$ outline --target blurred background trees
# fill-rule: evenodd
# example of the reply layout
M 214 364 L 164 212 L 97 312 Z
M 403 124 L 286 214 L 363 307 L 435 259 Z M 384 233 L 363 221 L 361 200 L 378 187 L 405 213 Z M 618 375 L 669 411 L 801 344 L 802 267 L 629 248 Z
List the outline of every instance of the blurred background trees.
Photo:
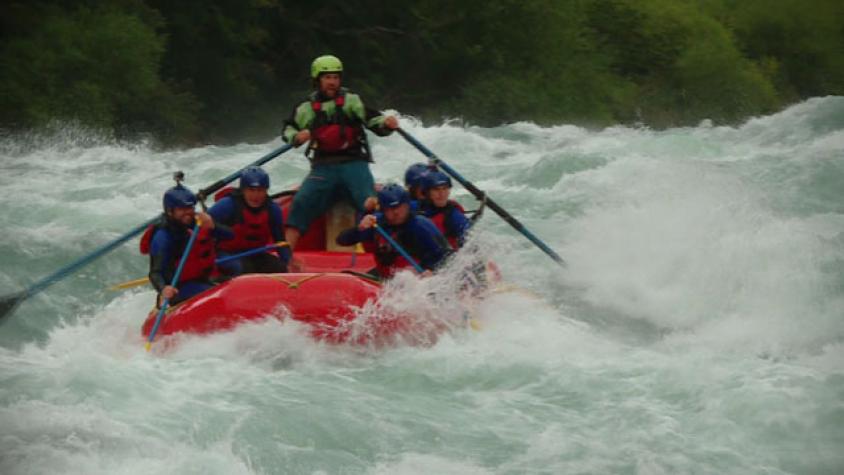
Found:
M 309 66 L 314 56 L 329 53 L 339 56 L 346 66 L 345 83 L 374 106 L 391 108 L 432 121 L 456 117 L 481 126 L 526 120 L 541 124 L 564 123 L 598 126 L 620 123 L 660 127 L 693 125 L 706 118 L 718 123 L 735 123 L 753 115 L 767 114 L 806 97 L 844 93 L 844 2 L 833 0 L 489 0 L 387 2 L 364 0 L 294 2 L 279 0 L 85 0 L 73 2 L 31 0 L 4 2 L 0 8 L 0 127 L 9 131 L 35 129 L 55 121 L 73 121 L 114 132 L 120 137 L 153 136 L 166 146 L 265 140 L 278 134 L 282 120 L 310 89 Z

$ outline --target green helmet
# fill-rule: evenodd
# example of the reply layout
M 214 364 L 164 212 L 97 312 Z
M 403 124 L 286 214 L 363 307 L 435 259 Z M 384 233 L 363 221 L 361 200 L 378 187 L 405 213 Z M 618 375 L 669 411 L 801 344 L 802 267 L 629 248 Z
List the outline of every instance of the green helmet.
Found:
M 321 73 L 342 73 L 343 69 L 342 62 L 336 56 L 330 55 L 326 55 L 318 57 L 314 60 L 311 66 L 311 73 L 312 79 L 317 79 Z

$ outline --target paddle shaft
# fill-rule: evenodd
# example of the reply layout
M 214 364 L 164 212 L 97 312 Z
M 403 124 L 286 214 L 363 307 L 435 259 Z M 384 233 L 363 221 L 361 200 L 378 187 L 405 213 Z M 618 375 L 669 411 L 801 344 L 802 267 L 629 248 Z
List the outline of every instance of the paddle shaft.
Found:
M 271 244 L 258 248 L 248 250 L 240 253 L 219 258 L 215 260 L 215 264 L 219 264 L 244 257 L 260 253 L 277 248 L 286 247 L 288 246 L 288 243 L 284 241 L 281 241 Z
M 203 201 L 210 194 L 215 192 L 229 183 L 240 177 L 241 172 L 246 168 L 254 166 L 260 166 L 293 148 L 293 144 L 286 144 L 272 151 L 259 159 L 234 173 L 200 190 L 197 194 L 199 201 Z
M 177 287 L 182 271 L 192 249 L 200 230 L 200 224 L 198 221 L 194 227 L 191 235 L 178 265 L 170 286 Z M 169 298 L 165 298 L 157 315 L 155 323 L 150 333 L 146 347 L 147 351 L 148 351 L 157 331 L 163 316 L 169 304 Z
M 521 223 L 471 182 L 464 178 L 447 164 L 421 143 L 403 129 L 396 129 L 402 137 L 414 146 L 421 152 L 428 157 L 431 162 L 441 168 L 463 186 L 478 199 L 484 202 L 491 209 L 509 224 L 532 242 L 561 266 L 565 265 L 564 260 L 553 250 L 531 232 Z
M 389 233 L 376 224 L 375 223 L 374 227 L 378 233 L 382 235 L 394 249 L 400 253 L 414 268 L 420 274 L 424 272 L 424 269 L 411 257 L 407 251 L 390 236 Z
M 160 217 L 156 216 L 129 231 L 113 241 L 89 254 L 45 277 L 29 287 L 25 292 L 27 297 L 33 296 L 59 280 L 74 272 L 121 245 L 128 240 L 139 234 L 149 226 L 155 223 Z

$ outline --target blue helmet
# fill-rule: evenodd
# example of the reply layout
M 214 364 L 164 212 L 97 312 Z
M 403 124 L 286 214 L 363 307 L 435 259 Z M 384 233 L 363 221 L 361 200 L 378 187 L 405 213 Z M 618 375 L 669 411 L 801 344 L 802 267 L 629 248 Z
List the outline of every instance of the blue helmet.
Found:
M 430 170 L 427 164 L 419 162 L 412 165 L 406 170 L 405 177 L 405 186 L 421 186 L 421 179 L 424 174 Z
M 432 188 L 444 185 L 448 186 L 450 188 L 452 187 L 452 183 L 449 176 L 439 171 L 431 171 L 425 174 L 422 180 L 422 187 L 424 191 L 426 191 Z
M 270 185 L 270 179 L 268 174 L 261 168 L 257 166 L 250 166 L 243 170 L 240 177 L 240 188 L 255 187 L 268 189 Z
M 378 197 L 379 205 L 382 210 L 395 207 L 405 203 L 409 203 L 410 197 L 408 193 L 404 188 L 397 184 L 388 184 L 381 189 L 378 193 Z
M 197 198 L 193 192 L 180 184 L 179 184 L 165 192 L 163 199 L 163 206 L 165 211 L 173 208 L 184 207 L 188 207 L 192 208 L 197 204 Z

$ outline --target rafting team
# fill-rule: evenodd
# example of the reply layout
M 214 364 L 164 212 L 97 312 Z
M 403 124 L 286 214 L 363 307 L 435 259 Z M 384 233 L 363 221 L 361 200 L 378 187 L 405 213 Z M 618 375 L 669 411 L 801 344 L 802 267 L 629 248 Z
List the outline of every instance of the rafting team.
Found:
M 376 265 L 372 273 L 383 280 L 412 264 L 373 227 L 380 227 L 429 274 L 439 266 L 447 256 L 460 247 L 471 224 L 460 205 L 448 198 L 452 184 L 447 175 L 422 163 L 414 164 L 405 173 L 405 187 L 389 183 L 377 191 L 368 163 L 373 162 L 364 127 L 380 136 L 389 135 L 399 127 L 398 120 L 366 107 L 359 96 L 342 87 L 343 65 L 336 56 L 326 55 L 315 59 L 310 67 L 314 90 L 293 112 L 285 122 L 282 134 L 283 140 L 296 146 L 306 144 L 311 170 L 294 197 L 286 223 L 280 207 L 269 196 L 270 178 L 261 167 L 248 167 L 241 172 L 238 188 L 217 202 L 205 212 L 194 212 L 198 197 L 180 183 L 163 194 L 164 213 L 160 222 L 148 228 L 141 241 L 141 252 L 150 256 L 149 280 L 159 293 L 159 303 L 167 298 L 173 303 L 187 299 L 213 286 L 212 275 L 225 279 L 245 273 L 276 273 L 297 270 L 297 262 L 292 256 L 300 236 L 339 199 L 349 201 L 362 216 L 357 226 L 340 233 L 335 241 L 342 246 L 366 243 L 373 249 Z M 199 223 L 197 234 L 176 286 L 170 285 L 193 232 L 195 223 Z M 267 250 L 237 258 L 233 256 L 262 248 Z M 216 260 L 227 256 L 234 257 L 218 265 Z M 285 247 L 267 246 L 285 241 Z

